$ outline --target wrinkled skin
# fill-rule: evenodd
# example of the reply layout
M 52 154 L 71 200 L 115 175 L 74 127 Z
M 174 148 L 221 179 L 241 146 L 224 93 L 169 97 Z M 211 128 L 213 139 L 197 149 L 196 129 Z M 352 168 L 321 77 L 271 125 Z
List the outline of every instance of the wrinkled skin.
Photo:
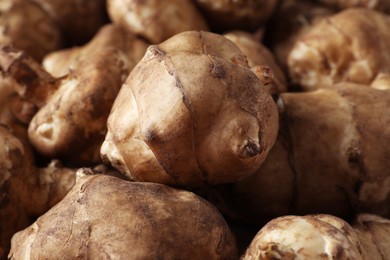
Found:
M 381 73 L 388 73 L 388 68 L 390 65 L 390 56 L 382 54 L 390 52 L 390 18 L 385 14 L 363 8 L 351 8 L 332 16 L 324 19 L 312 27 L 298 39 L 288 57 L 288 67 L 290 76 L 293 82 L 302 86 L 303 90 L 312 90 L 324 87 L 329 87 L 336 83 L 344 81 L 369 85 Z
M 275 139 L 278 123 L 277 111 L 274 103 L 263 84 L 249 68 L 245 57 L 236 45 L 222 36 L 204 32 L 187 32 L 178 35 L 157 46 L 151 46 L 139 64 L 133 69 L 117 97 L 108 120 L 108 132 L 101 150 L 103 160 L 134 180 L 155 182 L 188 187 L 198 187 L 203 185 L 230 182 L 249 176 L 264 160 Z
M 211 204 L 190 192 L 171 188 L 160 184 L 148 183 L 135 183 L 121 180 L 112 176 L 96 175 L 81 178 L 65 198 L 28 228 L 18 233 L 13 237 L 11 251 L 9 255 L 10 259 L 55 259 L 62 258 L 66 259 L 87 258 L 100 259 L 104 258 L 113 259 L 237 259 L 236 243 L 233 236 L 222 216 Z
M 113 23 L 117 24 L 136 34 L 141 36 L 148 40 L 150 43 L 157 44 L 181 32 L 193 30 L 203 30 L 207 31 L 208 27 L 202 15 L 191 0 L 166 0 L 162 1 L 158 0 L 146 0 L 142 1 L 132 0 L 107 0 L 107 9 L 110 17 Z
M 340 83 L 333 88 L 304 93 L 282 93 L 278 102 L 281 122 L 278 138 L 265 162 L 253 176 L 241 181 L 209 192 L 216 204 L 231 217 L 261 224 L 273 218 L 288 214 L 299 214 L 326 213 L 349 219 L 359 212 L 368 212 L 390 218 L 390 197 L 389 152 L 390 133 L 387 126 L 390 121 L 388 110 L 390 102 L 390 92 L 350 83 Z

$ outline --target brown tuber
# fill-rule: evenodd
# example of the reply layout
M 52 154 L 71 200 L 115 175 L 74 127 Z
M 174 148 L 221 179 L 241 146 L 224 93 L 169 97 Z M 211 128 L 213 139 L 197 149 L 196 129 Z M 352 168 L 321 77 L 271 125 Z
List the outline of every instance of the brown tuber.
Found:
M 160 184 L 148 183 L 135 183 L 124 181 L 114 177 L 101 175 L 82 177 L 63 200 L 41 217 L 31 226 L 15 235 L 12 240 L 10 259 L 74 259 L 78 258 L 105 259 L 237 259 L 236 243 L 230 230 L 220 213 L 209 203 L 191 192 L 174 189 Z
M 117 97 L 108 120 L 108 132 L 101 150 L 103 159 L 135 181 L 148 181 L 174 185 L 191 187 L 236 181 L 252 174 L 264 160 L 275 139 L 278 125 L 276 106 L 262 83 L 248 67 L 246 58 L 238 47 L 224 37 L 212 33 L 191 31 L 179 34 L 159 45 L 149 47 L 144 57 L 130 74 Z

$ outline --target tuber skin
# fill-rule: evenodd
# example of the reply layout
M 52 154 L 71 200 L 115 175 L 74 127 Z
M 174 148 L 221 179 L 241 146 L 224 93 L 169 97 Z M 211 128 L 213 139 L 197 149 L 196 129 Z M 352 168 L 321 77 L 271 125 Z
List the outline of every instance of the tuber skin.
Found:
M 102 175 L 81 177 L 66 197 L 29 227 L 13 236 L 9 259 L 74 259 L 78 258 L 109 259 L 237 259 L 236 243 L 234 237 L 222 216 L 211 204 L 190 192 L 172 188 L 160 184 L 150 183 L 135 183 L 122 180 L 115 177 Z
M 57 161 L 52 161 L 46 168 L 36 168 L 32 151 L 28 144 L 16 137 L 11 129 L 3 125 L 0 125 L 0 259 L 4 259 L 9 251 L 11 238 L 16 232 L 25 228 L 32 223 L 34 219 L 44 213 L 64 197 L 69 190 L 73 187 L 76 177 L 76 170 L 64 167 Z
M 158 0 L 146 0 L 142 1 L 132 0 L 107 0 L 107 9 L 110 17 L 114 24 L 117 24 L 138 35 L 147 39 L 150 43 L 157 44 L 181 32 L 193 30 L 208 30 L 208 25 L 203 17 L 191 0 L 166 0 L 162 1 Z
M 118 94 L 108 119 L 108 131 L 101 150 L 103 160 L 134 180 L 160 183 L 177 186 L 198 187 L 209 184 L 232 182 L 251 175 L 264 160 L 275 139 L 278 126 L 278 118 L 275 104 L 263 84 L 249 68 L 245 56 L 233 43 L 222 36 L 211 33 L 191 31 L 179 34 L 161 44 L 149 47 L 144 57 L 132 71 Z
M 277 4 L 278 0 L 237 0 L 233 1 L 229 0 L 194 0 L 205 14 L 209 23 L 213 31 L 218 31 L 220 32 L 232 30 L 238 30 L 253 31 L 262 25 L 264 25 L 273 12 Z
M 314 26 L 298 39 L 288 57 L 288 64 L 289 74 L 293 83 L 301 85 L 303 90 L 313 90 L 322 87 L 329 87 L 336 83 L 344 81 L 369 85 L 381 73 L 388 73 L 388 68 L 390 64 L 390 56 L 382 54 L 390 52 L 390 20 L 388 15 L 364 8 L 351 8 L 323 20 Z
M 280 122 L 280 128 L 278 138 L 266 160 L 256 173 L 244 180 L 209 191 L 209 195 L 222 211 L 233 218 L 263 224 L 273 218 L 289 214 L 300 214 L 325 213 L 334 215 L 348 220 L 359 212 L 366 212 L 390 218 L 390 201 L 389 148 L 387 144 L 390 140 L 388 107 L 390 102 L 390 92 L 370 88 L 364 85 L 349 83 L 340 83 L 333 87 L 305 93 L 282 93 L 278 102 Z
M 40 63 L 45 54 L 60 48 L 62 45 L 62 37 L 56 24 L 45 12 L 40 6 L 33 2 L 28 0 L 2 0 L 0 4 L 0 45 L 7 45 L 11 44 L 16 48 L 25 50 L 30 55 Z
M 321 215 L 291 216 L 285 216 L 274 219 L 265 225 L 257 234 L 241 259 L 245 260 L 256 259 L 366 259 L 388 259 L 390 256 L 390 243 L 389 239 L 390 229 L 390 220 L 381 218 L 373 215 L 360 215 L 357 222 L 352 226 L 343 220 L 331 215 L 319 214 Z
M 324 18 L 330 16 L 335 12 L 331 9 L 310 1 L 294 0 L 285 0 L 280 2 L 270 20 L 266 28 L 264 41 L 274 54 L 277 61 L 285 72 L 287 72 L 287 58 L 297 39 L 313 26 Z
M 284 73 L 276 62 L 274 57 L 272 53 L 266 47 L 256 40 L 254 36 L 246 32 L 242 31 L 235 31 L 224 34 L 224 36 L 236 44 L 245 55 L 248 59 L 249 67 L 254 68 L 253 71 L 256 75 L 256 66 L 270 67 L 270 72 L 272 76 L 270 84 L 267 85 L 271 94 L 281 93 L 287 91 L 287 82 Z M 266 76 L 262 74 L 258 75 L 261 81 Z M 258 71 L 263 72 L 264 70 L 263 68 Z
M 44 57 L 43 64 L 44 69 L 57 78 L 65 76 L 70 73 L 70 71 L 75 70 L 75 67 L 80 60 L 99 55 L 104 49 L 109 47 L 116 48 L 123 51 L 128 60 L 128 70 L 130 71 L 138 62 L 143 56 L 149 44 L 138 38 L 133 34 L 118 26 L 113 24 L 107 24 L 99 29 L 96 35 L 86 45 L 79 47 L 74 47 L 53 52 Z

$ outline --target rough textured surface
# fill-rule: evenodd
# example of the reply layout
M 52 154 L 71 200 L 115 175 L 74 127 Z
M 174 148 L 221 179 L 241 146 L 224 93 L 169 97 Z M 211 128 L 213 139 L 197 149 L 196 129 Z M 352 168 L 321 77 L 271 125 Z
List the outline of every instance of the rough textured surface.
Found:
M 81 178 L 70 193 L 58 204 L 28 228 L 18 233 L 13 238 L 10 259 L 56 259 L 60 258 L 69 259 L 160 259 L 236 259 L 236 245 L 231 232 L 221 215 L 212 205 L 190 192 L 177 190 L 160 184 L 144 183 L 134 183 L 103 175 L 98 175 Z
M 130 74 L 117 97 L 108 120 L 108 132 L 101 150 L 103 159 L 136 181 L 149 181 L 191 187 L 235 181 L 253 173 L 265 158 L 275 139 L 278 125 L 276 106 L 261 82 L 248 67 L 246 59 L 238 47 L 224 37 L 210 33 L 193 31 L 179 34 L 157 46 L 151 46 L 141 61 Z
M 174 35 L 181 32 L 193 30 L 208 30 L 208 27 L 203 17 L 191 0 L 145 0 L 141 1 L 135 0 L 108 0 L 107 2 L 108 12 L 111 19 L 114 23 L 122 26 L 132 32 L 143 37 L 153 44 L 160 43 Z
M 241 31 L 235 31 L 224 34 L 224 36 L 236 44 L 245 55 L 247 57 L 249 66 L 251 67 L 253 72 L 256 74 L 257 71 L 264 72 L 262 68 L 266 67 L 270 67 L 270 75 L 272 75 L 272 82 L 266 86 L 269 88 L 269 92 L 273 94 L 287 91 L 287 82 L 284 73 L 276 62 L 274 57 L 272 53 L 263 45 L 254 38 L 251 34 Z M 261 74 L 257 76 L 262 80 L 267 76 Z M 256 66 L 263 67 L 259 69 Z
M 387 15 L 367 9 L 361 8 L 352 8 L 339 13 L 333 16 L 324 19 L 313 27 L 300 37 L 289 54 L 288 61 L 288 67 L 290 76 L 293 82 L 302 86 L 303 90 L 311 90 L 323 87 L 329 87 L 336 83 L 344 81 L 368 85 L 382 72 L 389 73 L 388 68 L 390 65 L 390 44 L 390 19 Z
M 272 13 L 277 3 L 277 0 L 237 0 L 233 1 L 229 0 L 194 0 L 196 2 L 205 14 L 213 30 L 222 31 L 240 29 L 249 31 L 257 29 L 259 26 L 264 25 Z
M 389 124 L 390 118 L 387 110 L 390 104 L 390 92 L 350 83 L 341 83 L 331 89 L 323 89 L 306 93 L 282 93 L 279 102 L 281 124 L 278 138 L 265 162 L 253 176 L 224 188 L 224 195 L 214 195 L 224 211 L 235 217 L 262 223 L 278 216 L 292 214 L 328 213 L 348 219 L 358 212 L 369 212 L 388 217 L 390 216 L 390 201 L 389 148 L 387 144 L 390 140 Z

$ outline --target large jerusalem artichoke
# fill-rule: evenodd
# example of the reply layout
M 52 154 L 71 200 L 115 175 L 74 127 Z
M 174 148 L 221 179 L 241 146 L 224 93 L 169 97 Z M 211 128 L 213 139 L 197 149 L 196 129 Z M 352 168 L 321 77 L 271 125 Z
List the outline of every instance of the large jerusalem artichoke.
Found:
M 222 36 L 206 32 L 197 32 L 193 31 L 179 34 L 159 45 L 149 47 L 144 57 L 130 74 L 114 103 L 108 122 L 108 132 L 101 150 L 104 161 L 109 163 L 123 173 L 138 181 L 149 181 L 167 184 L 191 187 L 236 181 L 252 174 L 264 160 L 275 139 L 278 125 L 277 114 L 275 104 L 262 83 L 248 67 L 246 57 L 233 43 Z

